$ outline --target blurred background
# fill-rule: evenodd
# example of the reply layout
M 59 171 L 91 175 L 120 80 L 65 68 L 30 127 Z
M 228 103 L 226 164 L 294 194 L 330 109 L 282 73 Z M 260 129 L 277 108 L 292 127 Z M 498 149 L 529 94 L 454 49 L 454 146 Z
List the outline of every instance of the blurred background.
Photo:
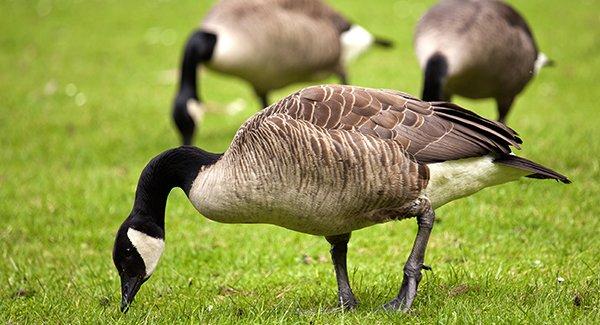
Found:
M 557 62 L 557 66 L 543 70 L 517 99 L 507 123 L 525 139 L 520 154 L 563 173 L 574 181 L 570 186 L 526 180 L 487 190 L 440 208 L 426 259 L 435 271 L 426 273 L 412 314 L 386 314 L 377 308 L 396 293 L 417 226 L 411 221 L 390 223 L 355 232 L 349 250 L 350 278 L 361 307 L 348 315 L 335 310 L 335 280 L 325 239 L 266 225 L 225 225 L 211 222 L 197 214 L 180 189 L 172 192 L 166 211 L 167 249 L 152 280 L 143 289 L 129 315 L 118 313 L 119 283 L 110 255 L 116 230 L 130 210 L 139 172 L 153 156 L 180 143 L 171 119 L 171 104 L 175 93 L 182 46 L 214 1 L 4 0 L 0 2 L 0 267 L 0 320 L 12 323 L 113 321 L 146 322 L 182 320 L 266 322 L 287 321 L 319 323 L 410 320 L 417 322 L 597 322 L 600 316 L 600 184 L 600 115 L 596 98 L 600 81 L 600 1 L 520 0 L 508 1 L 527 19 L 542 51 Z M 328 0 L 336 9 L 374 33 L 395 40 L 394 50 L 372 49 L 349 66 L 349 81 L 355 85 L 396 89 L 420 96 L 422 77 L 413 51 L 412 36 L 416 21 L 435 1 L 391 1 Z M 200 85 L 209 110 L 196 138 L 196 145 L 210 151 L 224 152 L 240 124 L 260 108 L 250 87 L 242 81 L 203 69 Z M 473 101 L 455 97 L 457 103 L 489 118 L 497 117 L 493 100 Z M 296 84 L 269 95 L 273 102 L 308 84 Z

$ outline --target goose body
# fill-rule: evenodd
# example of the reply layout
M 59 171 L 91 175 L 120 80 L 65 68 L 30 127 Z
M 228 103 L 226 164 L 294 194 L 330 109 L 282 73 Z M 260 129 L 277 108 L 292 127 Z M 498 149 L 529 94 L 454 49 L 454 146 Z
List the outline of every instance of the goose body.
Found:
M 199 212 L 215 221 L 233 223 L 268 223 L 305 233 L 324 236 L 345 233 L 381 222 L 405 217 L 401 211 L 406 204 L 416 199 L 427 181 L 425 169 L 403 155 L 394 155 L 393 151 L 402 152 L 399 144 L 387 144 L 382 140 L 359 134 L 351 136 L 342 132 L 330 132 L 302 120 L 296 120 L 284 114 L 274 114 L 263 121 L 255 128 L 243 132 L 230 150 L 217 162 L 204 170 L 193 183 L 190 193 L 190 199 Z M 279 132 L 288 135 L 283 138 Z
M 201 30 L 217 35 L 217 41 L 212 58 L 206 63 L 208 67 L 216 71 L 236 76 L 248 81 L 261 94 L 300 81 L 308 81 L 325 77 L 329 74 L 342 70 L 344 65 L 341 59 L 342 44 L 339 40 L 345 26 L 335 26 L 334 18 L 343 19 L 324 3 L 313 1 L 304 1 L 284 6 L 291 1 L 238 0 L 220 2 L 206 16 L 201 25 Z M 320 5 L 313 16 L 310 9 L 316 4 Z M 327 9 L 327 13 L 320 13 Z
M 515 180 L 523 176 L 554 179 L 567 183 L 566 177 L 538 164 L 511 154 L 510 146 L 519 146 L 521 141 L 513 130 L 499 123 L 488 120 L 450 103 L 429 103 L 396 91 L 332 85 L 306 88 L 285 98 L 253 116 L 241 126 L 227 151 L 222 154 L 211 154 L 196 148 L 185 146 L 165 152 L 150 162 L 140 177 L 132 215 L 121 225 L 114 254 L 124 251 L 120 242 L 129 229 L 154 229 L 153 233 L 164 234 L 164 205 L 170 189 L 177 186 L 183 188 L 195 208 L 207 218 L 226 223 L 268 223 L 305 233 L 324 236 L 333 246 L 332 255 L 338 278 L 340 305 L 351 308 L 357 305 L 348 283 L 345 264 L 346 245 L 352 231 L 379 223 L 413 217 L 418 218 L 419 230 L 413 251 L 405 267 L 405 281 L 398 297 L 386 306 L 395 309 L 407 309 L 413 301 L 420 275 L 427 239 L 433 223 L 434 208 L 487 187 Z M 127 273 L 117 256 L 114 263 L 123 275 Z M 131 295 L 124 293 L 124 305 L 129 306 Z M 155 264 L 154 258 L 150 262 L 139 265 Z
M 196 89 L 196 64 L 202 64 L 215 71 L 241 78 L 250 84 L 260 99 L 263 107 L 268 106 L 267 96 L 270 91 L 298 82 L 312 81 L 322 79 L 332 74 L 338 75 L 342 83 L 346 83 L 346 67 L 349 62 L 366 50 L 375 42 L 389 46 L 389 42 L 377 39 L 363 28 L 358 25 L 353 24 L 321 0 L 225 0 L 216 4 L 204 18 L 199 29 L 189 38 L 184 51 L 180 89 L 175 104 L 175 110 L 182 110 L 181 114 L 173 116 L 180 130 L 185 144 L 190 144 L 193 132 L 179 125 L 200 122 L 192 109 L 200 107 L 201 101 Z M 188 103 L 191 98 L 194 107 L 190 108 Z
M 495 0 L 442 0 L 421 18 L 416 28 L 414 42 L 419 63 L 425 74 L 423 92 L 423 100 L 449 100 L 453 94 L 475 99 L 484 98 L 494 98 L 497 102 L 500 121 L 504 121 L 515 98 L 540 68 L 550 62 L 546 56 L 539 51 L 530 28 L 522 16 L 506 3 Z
M 441 124 L 440 129 L 428 129 L 427 123 L 448 123 L 434 114 L 431 104 L 419 101 L 405 94 L 354 87 L 329 86 L 305 89 L 264 110 L 243 125 L 232 144 L 219 161 L 200 172 L 190 191 L 190 199 L 201 214 L 215 221 L 237 223 L 270 223 L 300 232 L 326 236 L 349 232 L 378 223 L 405 218 L 406 208 L 422 195 L 427 196 L 435 208 L 452 200 L 472 194 L 483 188 L 517 179 L 531 172 L 494 163 L 493 151 L 486 153 L 482 148 L 468 144 L 466 139 L 446 139 L 452 136 L 453 124 Z M 446 153 L 453 159 L 441 162 L 430 152 L 429 145 L 446 151 L 436 141 L 449 145 L 465 145 L 471 152 L 463 157 L 460 153 Z M 506 151 L 510 143 L 517 144 L 519 140 L 511 130 L 492 124 L 505 138 L 504 142 L 495 143 Z M 400 132 L 403 128 L 417 133 L 401 140 L 391 141 L 404 136 Z M 425 156 L 426 164 L 413 157 L 413 152 Z M 357 105 L 350 108 L 343 105 Z

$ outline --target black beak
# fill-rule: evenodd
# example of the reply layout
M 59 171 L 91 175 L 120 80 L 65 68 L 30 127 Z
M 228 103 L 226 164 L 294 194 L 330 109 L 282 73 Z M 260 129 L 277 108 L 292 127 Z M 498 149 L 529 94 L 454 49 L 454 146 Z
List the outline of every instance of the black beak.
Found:
M 128 310 L 130 305 L 134 298 L 144 281 L 141 277 L 134 277 L 122 276 L 121 279 L 122 297 L 121 304 L 120 308 L 121 312 L 126 313 Z

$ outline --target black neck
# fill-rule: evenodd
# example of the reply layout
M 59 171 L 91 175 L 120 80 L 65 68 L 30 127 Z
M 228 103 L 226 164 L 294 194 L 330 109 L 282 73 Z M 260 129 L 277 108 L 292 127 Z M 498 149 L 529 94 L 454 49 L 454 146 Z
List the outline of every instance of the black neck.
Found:
M 180 80 L 179 87 L 179 95 L 188 98 L 193 98 L 198 99 L 197 92 L 197 64 L 196 51 L 193 45 L 188 41 L 185 48 L 184 54 L 182 60 Z
M 440 53 L 436 53 L 428 59 L 425 69 L 424 76 L 424 83 L 422 97 L 423 101 L 440 101 L 445 100 L 444 87 L 445 80 L 448 72 L 448 62 L 445 56 Z
M 180 96 L 184 96 L 187 98 L 194 98 L 199 100 L 197 93 L 197 68 L 198 64 L 208 61 L 211 59 L 217 39 L 215 34 L 209 33 L 202 31 L 195 31 L 188 39 L 186 43 L 182 60 L 180 81 L 179 90 Z
M 221 156 L 221 154 L 210 153 L 195 147 L 189 146 L 182 146 L 177 148 L 168 150 L 157 156 L 149 162 L 142 172 L 138 182 L 132 214 L 140 217 L 149 219 L 162 229 L 164 230 L 164 217 L 167 198 L 171 190 L 176 187 L 182 188 L 188 196 L 192 184 L 202 166 L 211 165 L 215 163 Z

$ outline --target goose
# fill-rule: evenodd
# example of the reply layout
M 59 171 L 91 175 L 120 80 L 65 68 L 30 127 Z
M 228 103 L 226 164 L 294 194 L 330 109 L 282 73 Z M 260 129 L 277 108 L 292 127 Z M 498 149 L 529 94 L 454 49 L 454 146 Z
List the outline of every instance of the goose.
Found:
M 504 123 L 515 98 L 524 88 L 530 80 L 543 67 L 554 63 L 544 54 L 539 51 L 530 28 L 518 12 L 506 3 L 494 0 L 442 0 L 432 8 L 420 19 L 417 25 L 414 38 L 415 50 L 420 65 L 424 73 L 424 84 L 421 99 L 428 101 L 449 101 L 454 94 L 474 99 L 494 98 L 497 105 L 498 121 Z
M 277 225 L 295 231 L 324 237 L 332 245 L 331 254 L 337 281 L 339 306 L 349 309 L 356 307 L 357 303 L 349 283 L 346 264 L 347 244 L 353 231 L 385 222 L 416 217 L 418 229 L 412 250 L 404 267 L 404 276 L 398 295 L 384 306 L 393 310 L 408 310 L 413 303 L 424 266 L 425 249 L 434 223 L 435 209 L 451 201 L 473 194 L 481 189 L 526 177 L 571 182 L 568 178 L 539 164 L 512 154 L 510 146 L 519 147 L 521 140 L 513 130 L 500 123 L 488 120 L 452 103 L 423 101 L 401 92 L 340 85 L 306 87 L 252 116 L 240 127 L 228 149 L 222 154 L 211 153 L 192 146 L 183 146 L 165 151 L 151 160 L 143 170 L 138 182 L 132 210 L 117 231 L 113 252 L 113 262 L 120 276 L 122 293 L 121 310 L 126 313 L 140 287 L 152 274 L 164 249 L 166 200 L 172 188 L 181 187 L 198 212 L 211 220 L 224 223 L 263 223 Z
M 294 83 L 323 79 L 332 74 L 337 75 L 343 85 L 348 83 L 346 68 L 350 62 L 374 44 L 384 47 L 392 47 L 391 41 L 376 37 L 360 26 L 351 22 L 321 0 L 230 0 L 217 3 L 204 18 L 199 29 L 193 32 L 186 42 L 181 63 L 181 71 L 178 91 L 173 104 L 173 118 L 181 136 L 182 143 L 188 145 L 192 143 L 197 124 L 201 121 L 205 110 L 198 90 L 197 66 L 201 65 L 218 72 L 240 78 L 248 82 L 253 88 L 260 101 L 263 108 L 268 106 L 268 92 Z

